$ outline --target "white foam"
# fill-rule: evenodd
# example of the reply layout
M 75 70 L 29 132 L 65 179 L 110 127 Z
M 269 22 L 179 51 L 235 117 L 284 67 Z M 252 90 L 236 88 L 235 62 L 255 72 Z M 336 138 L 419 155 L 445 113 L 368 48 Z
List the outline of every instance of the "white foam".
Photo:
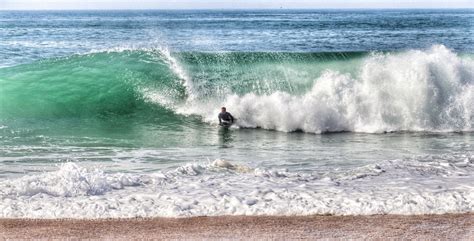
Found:
M 162 47 L 150 49 L 148 48 L 142 50 L 152 53 L 151 57 L 156 58 L 157 62 L 164 61 L 165 63 L 170 69 L 181 81 L 182 86 L 186 89 L 187 97 L 187 101 L 193 101 L 196 96 L 194 92 L 193 84 L 190 78 L 187 73 L 179 62 L 177 58 L 174 57 L 168 48 Z M 157 91 L 153 89 L 142 89 L 141 92 L 145 99 L 152 103 L 158 103 L 159 105 L 169 109 L 173 109 L 179 99 L 176 99 L 176 94 L 170 94 L 168 93 L 164 95 L 161 90 Z
M 88 218 L 159 217 L 183 217 L 209 215 L 301 215 L 324 214 L 348 215 L 391 214 L 422 214 L 474 212 L 474 156 L 467 154 L 445 154 L 386 161 L 357 168 L 336 169 L 310 173 L 298 173 L 281 170 L 256 168 L 223 160 L 200 163 L 189 163 L 177 168 L 148 174 L 108 173 L 96 168 L 89 169 L 73 163 L 64 164 L 56 171 L 0 181 L 0 218 Z
M 437 132 L 474 131 L 474 60 L 462 58 L 442 45 L 437 45 L 426 51 L 413 50 L 395 54 L 373 54 L 365 59 L 359 73 L 354 76 L 336 71 L 328 70 L 316 79 L 311 90 L 302 95 L 294 95 L 284 92 L 277 92 L 267 95 L 246 94 L 242 96 L 230 95 L 222 100 L 193 101 L 177 109 L 178 113 L 201 115 L 206 122 L 217 124 L 218 107 L 225 105 L 238 119 L 238 126 L 250 128 L 261 128 L 288 132 L 299 130 L 313 133 L 347 131 L 372 133 L 398 131 L 430 131 Z

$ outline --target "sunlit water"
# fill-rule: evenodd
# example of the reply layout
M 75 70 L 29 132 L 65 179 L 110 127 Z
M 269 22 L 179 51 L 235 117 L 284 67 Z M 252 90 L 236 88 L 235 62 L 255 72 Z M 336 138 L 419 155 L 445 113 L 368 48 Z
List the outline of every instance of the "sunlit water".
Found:
M 458 213 L 474 211 L 474 78 L 472 10 L 451 10 L 315 11 L 154 11 L 0 12 L 0 171 L 0 217 L 75 218 L 136 217 L 221 215 L 398 214 Z M 217 115 L 220 107 L 225 105 L 238 120 L 231 129 L 218 128 Z

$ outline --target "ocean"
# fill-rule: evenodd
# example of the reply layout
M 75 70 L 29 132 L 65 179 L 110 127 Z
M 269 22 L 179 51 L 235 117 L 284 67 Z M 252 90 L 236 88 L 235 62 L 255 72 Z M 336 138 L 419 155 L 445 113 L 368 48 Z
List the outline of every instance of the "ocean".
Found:
M 432 10 L 190 10 L 90 11 L 0 11 L 0 218 L 88 218 L 177 217 L 234 215 L 306 215 L 437 214 L 474 212 L 474 10 Z M 222 105 L 238 119 L 230 129 L 219 128 L 217 116 Z

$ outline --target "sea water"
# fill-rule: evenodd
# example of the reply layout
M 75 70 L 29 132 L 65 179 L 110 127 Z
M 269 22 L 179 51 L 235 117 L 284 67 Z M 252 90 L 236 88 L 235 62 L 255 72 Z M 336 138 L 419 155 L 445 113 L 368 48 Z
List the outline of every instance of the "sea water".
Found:
M 16 218 L 185 217 L 207 215 L 296 215 L 329 214 L 337 215 L 461 213 L 474 211 L 474 34 L 472 10 L 364 10 L 172 11 L 0 11 L 0 218 Z M 238 119 L 231 129 L 219 129 L 217 116 L 222 105 Z

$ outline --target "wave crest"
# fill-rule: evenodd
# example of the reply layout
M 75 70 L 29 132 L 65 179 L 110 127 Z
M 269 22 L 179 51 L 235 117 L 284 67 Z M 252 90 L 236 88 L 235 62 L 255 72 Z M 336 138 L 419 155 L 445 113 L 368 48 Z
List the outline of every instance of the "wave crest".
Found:
M 238 119 L 237 125 L 246 128 L 261 128 L 288 132 L 297 131 L 316 133 L 349 131 L 374 133 L 397 131 L 426 131 L 443 132 L 472 131 L 474 124 L 474 61 L 469 57 L 462 57 L 444 46 L 436 45 L 427 50 L 413 50 L 397 53 L 349 53 L 345 54 L 311 53 L 172 53 L 165 49 L 129 50 L 95 53 L 0 69 L 0 85 L 1 119 L 22 117 L 53 118 L 112 116 L 126 116 L 143 120 L 151 119 L 145 117 L 168 116 L 163 121 L 179 121 L 177 114 L 200 116 L 206 123 L 216 123 L 219 107 L 225 105 Z
M 265 95 L 250 93 L 243 95 L 229 95 L 222 103 L 212 103 L 216 106 L 225 105 L 239 118 L 238 125 L 242 127 L 270 129 L 289 132 L 300 131 L 316 133 L 348 131 L 369 133 L 399 131 L 472 131 L 474 120 L 474 62 L 469 59 L 464 59 L 443 46 L 434 46 L 427 51 L 413 50 L 401 53 L 374 53 L 363 60 L 359 73 L 351 74 L 327 69 L 315 82 L 309 91 L 301 95 L 280 91 Z M 201 111 L 212 108 L 212 104 L 200 105 L 193 102 L 194 106 L 184 108 L 182 112 L 202 115 L 207 122 L 215 123 L 216 112 Z

